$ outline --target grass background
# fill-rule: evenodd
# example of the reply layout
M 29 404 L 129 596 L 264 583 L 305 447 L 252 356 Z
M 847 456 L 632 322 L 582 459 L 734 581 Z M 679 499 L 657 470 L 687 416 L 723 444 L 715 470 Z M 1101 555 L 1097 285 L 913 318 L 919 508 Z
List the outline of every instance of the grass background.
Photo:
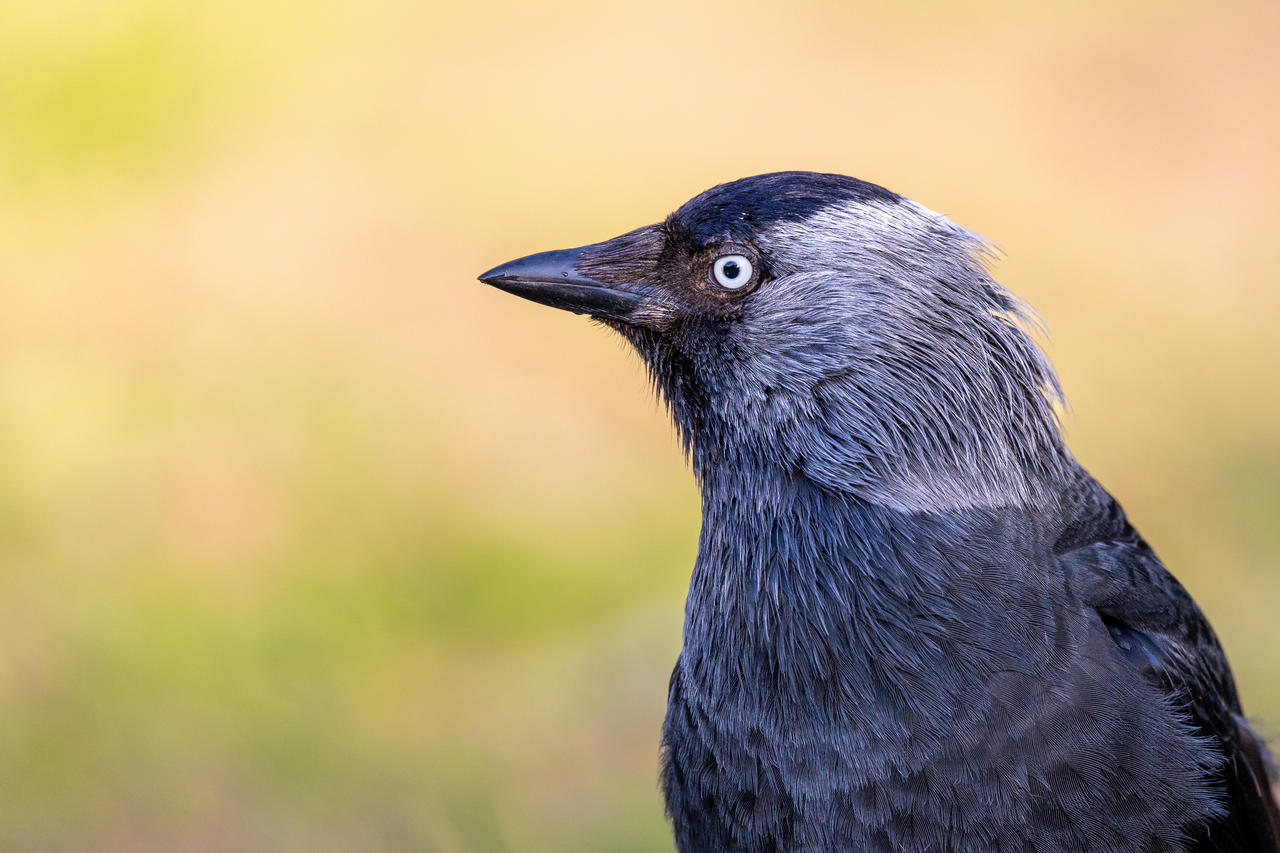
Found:
M 1041 310 L 1070 401 L 1069 440 L 1204 606 L 1226 643 L 1249 711 L 1280 726 L 1280 566 L 1280 335 L 1280 110 L 1280 8 L 1273 3 L 694 3 L 358 3 L 11 0 L 0 7 L 0 851 L 668 851 L 656 784 L 658 731 L 697 531 L 697 494 L 635 358 L 604 330 L 477 285 L 475 273 L 525 252 L 588 243 L 658 219 L 701 188 L 750 173 L 793 167 L 844 172 L 888 185 L 994 239 L 1008 254 L 997 275 Z

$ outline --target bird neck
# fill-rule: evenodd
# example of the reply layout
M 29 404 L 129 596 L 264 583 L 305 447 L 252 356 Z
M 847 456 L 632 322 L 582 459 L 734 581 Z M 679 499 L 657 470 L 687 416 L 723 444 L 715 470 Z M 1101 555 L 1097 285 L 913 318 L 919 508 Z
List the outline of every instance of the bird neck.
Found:
M 780 347 L 767 334 L 754 352 L 743 353 L 742 330 L 735 337 L 732 323 L 690 322 L 683 339 L 621 324 L 615 325 L 641 352 L 656 387 L 669 409 L 696 475 L 703 480 L 738 463 L 798 467 L 806 478 L 831 491 L 850 493 L 876 505 L 911 513 L 949 512 L 958 508 L 1047 504 L 1075 474 L 1077 466 L 1061 437 L 1055 404 L 1061 399 L 1055 375 L 1032 339 L 1005 314 L 993 310 L 957 320 L 954 330 L 936 330 L 936 341 L 922 351 L 918 331 L 912 335 L 880 316 L 869 320 L 873 340 L 865 346 L 844 345 L 810 363 L 774 351 Z M 814 340 L 837 337 L 840 330 L 811 333 Z
M 704 515 L 698 554 L 687 603 L 681 668 L 704 701 L 769 716 L 781 707 L 831 723 L 859 719 L 887 704 L 948 718 L 965 700 L 966 685 L 982 684 L 981 673 L 1024 664 L 1021 650 L 1006 641 L 1010 632 L 1050 630 L 1018 570 L 1035 560 L 1040 536 L 1029 513 L 1010 509 L 974 509 L 950 513 L 908 514 L 819 488 L 795 470 L 753 470 L 748 477 L 727 469 L 703 478 Z M 948 673 L 955 689 L 937 683 L 938 673 Z

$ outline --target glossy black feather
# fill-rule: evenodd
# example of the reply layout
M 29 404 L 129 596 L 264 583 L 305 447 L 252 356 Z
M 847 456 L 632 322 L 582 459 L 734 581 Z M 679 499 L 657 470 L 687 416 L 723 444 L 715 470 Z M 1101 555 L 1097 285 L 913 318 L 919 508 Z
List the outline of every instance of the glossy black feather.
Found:
M 766 174 L 716 186 L 693 198 L 673 214 L 671 221 L 696 244 L 718 237 L 735 234 L 750 235 L 779 222 L 803 220 L 833 203 L 878 201 L 884 203 L 897 203 L 902 198 L 881 186 L 844 175 L 791 171 Z
M 665 738 L 664 787 L 681 850 L 1275 850 L 1274 801 L 1248 770 L 1261 764 L 1256 743 L 1240 740 L 1238 706 L 1222 654 L 1198 611 L 1122 522 L 1106 522 L 1066 554 L 1054 553 L 1055 529 L 1022 511 L 994 510 L 927 517 L 898 514 L 793 481 L 783 494 L 758 502 L 778 534 L 768 543 L 705 535 L 689 599 L 685 649 L 673 675 Z M 754 515 L 730 500 L 708 512 L 715 530 Z M 1160 643 L 1176 639 L 1190 646 L 1174 653 Z

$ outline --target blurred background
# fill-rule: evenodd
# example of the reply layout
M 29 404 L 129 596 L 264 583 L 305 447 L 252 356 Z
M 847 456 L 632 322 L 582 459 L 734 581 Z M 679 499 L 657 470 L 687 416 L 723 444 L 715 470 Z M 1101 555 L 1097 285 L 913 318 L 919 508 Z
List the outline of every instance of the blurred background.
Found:
M 994 239 L 1007 253 L 996 275 L 1041 310 L 1069 399 L 1068 439 L 1207 610 L 1228 649 L 1249 711 L 1280 729 L 1280 401 L 1280 240 L 1280 6 L 1272 2 L 870 3 L 514 3 L 8 0 L 0 9 L 0 851 L 670 851 L 656 780 L 659 729 L 698 527 L 697 493 L 636 358 L 604 329 L 478 285 L 477 272 L 528 252 L 591 242 L 654 221 L 711 184 L 777 168 L 840 171 L 887 185 Z

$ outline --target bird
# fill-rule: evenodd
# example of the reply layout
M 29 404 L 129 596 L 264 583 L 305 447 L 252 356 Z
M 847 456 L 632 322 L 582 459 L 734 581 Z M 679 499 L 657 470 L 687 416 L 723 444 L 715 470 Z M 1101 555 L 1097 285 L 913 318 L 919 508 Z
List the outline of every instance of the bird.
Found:
M 535 302 L 589 316 L 622 335 L 637 351 L 670 414 L 701 493 L 702 521 L 662 734 L 660 784 L 679 853 L 825 851 L 1280 851 L 1280 820 L 1267 746 L 1245 718 L 1225 653 L 1202 611 L 1129 521 L 1120 504 L 1077 462 L 1061 435 L 1062 392 L 1029 306 L 992 278 L 992 245 L 928 208 L 873 183 L 841 175 L 794 171 L 756 175 L 716 186 L 692 198 L 664 220 L 594 244 L 522 257 L 481 274 L 480 281 Z

